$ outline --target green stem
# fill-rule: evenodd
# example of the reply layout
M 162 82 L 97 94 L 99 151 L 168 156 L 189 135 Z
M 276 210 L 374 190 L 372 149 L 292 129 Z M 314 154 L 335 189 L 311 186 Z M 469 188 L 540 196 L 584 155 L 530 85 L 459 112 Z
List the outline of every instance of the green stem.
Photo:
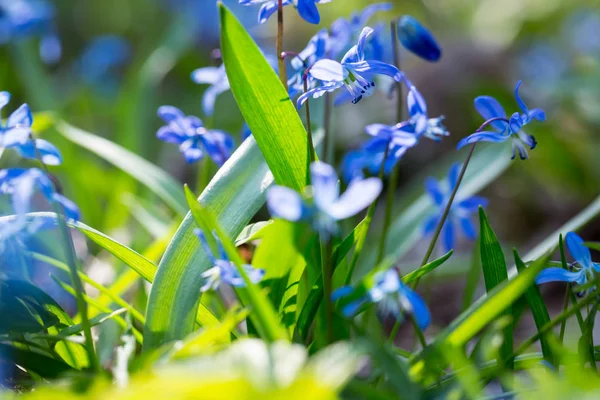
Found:
M 305 104 L 306 116 L 306 120 L 307 136 L 308 140 L 310 163 L 314 162 L 316 158 L 315 153 L 315 149 L 312 135 L 311 120 L 309 102 L 308 98 Z M 303 81 L 304 92 L 308 92 L 308 85 L 306 77 Z
M 331 299 L 332 287 L 333 271 L 332 258 L 333 246 L 331 238 L 328 240 L 321 239 L 321 248 L 323 287 L 323 290 L 325 302 L 325 312 L 327 327 L 326 343 L 329 344 L 334 341 L 333 322 L 333 303 Z
M 467 157 L 462 167 L 456 184 L 453 190 L 447 203 L 441 218 L 437 226 L 432 239 L 424 257 L 421 263 L 421 267 L 427 264 L 430 258 L 445 222 L 449 214 L 452 205 L 461 183 L 476 146 L 475 142 L 471 147 Z M 412 287 L 413 291 L 419 283 L 419 278 L 413 282 Z
M 280 79 L 286 91 L 288 90 L 287 81 L 286 64 L 283 55 L 283 40 L 284 28 L 283 11 L 283 7 L 282 0 L 278 0 L 277 23 L 276 52 L 277 50 L 278 67 Z
M 26 88 L 27 96 L 30 100 L 29 102 L 34 109 L 41 110 L 51 110 L 57 103 L 56 97 L 52 95 L 52 91 L 50 79 L 34 48 L 34 43 L 30 40 L 17 41 L 11 48 L 12 58 L 17 67 L 16 70 L 22 85 Z
M 388 183 L 387 195 L 386 202 L 384 219 L 383 223 L 381 239 L 379 242 L 379 248 L 377 260 L 377 264 L 382 261 L 385 253 L 385 248 L 393 211 L 394 196 L 396 191 L 399 172 L 397 165 L 393 167 Z M 396 104 L 396 119 L 399 124 L 403 120 L 404 108 L 404 104 L 403 87 L 401 82 L 396 82 L 397 103 Z M 401 68 L 400 61 L 400 56 L 396 32 L 397 30 L 396 21 L 390 22 L 391 28 L 391 32 L 393 55 L 394 65 L 399 69 Z
M 563 305 L 563 312 L 565 312 L 568 308 L 571 291 L 571 284 L 567 282 L 566 289 Z M 566 320 L 563 320 L 561 324 L 559 336 L 559 341 L 561 345 L 562 343 L 563 345 L 566 326 Z
M 208 184 L 210 179 L 211 161 L 209 157 L 205 155 L 199 164 L 199 168 L 197 172 L 197 180 L 196 191 L 198 195 L 202 193 Z
M 332 109 L 331 96 L 329 92 L 327 92 L 324 97 L 325 106 L 324 111 L 323 130 L 324 128 L 323 153 L 322 151 L 323 157 L 328 164 L 333 165 L 335 164 L 334 156 L 335 152 L 335 140 L 334 136 L 330 133 L 331 123 L 331 117 Z

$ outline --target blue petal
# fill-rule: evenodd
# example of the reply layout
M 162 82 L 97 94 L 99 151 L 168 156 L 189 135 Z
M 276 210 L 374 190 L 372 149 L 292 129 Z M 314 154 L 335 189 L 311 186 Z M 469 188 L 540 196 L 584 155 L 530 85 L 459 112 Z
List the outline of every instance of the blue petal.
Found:
M 57 63 L 60 59 L 62 55 L 62 46 L 60 40 L 56 34 L 50 34 L 42 37 L 40 41 L 39 47 L 40 57 L 44 63 L 49 64 L 53 64 Z
M 0 112 L 9 102 L 11 97 L 10 93 L 5 91 L 1 91 L 0 94 Z
M 343 297 L 345 297 L 353 293 L 354 292 L 354 288 L 350 285 L 346 285 L 339 288 L 333 291 L 331 295 L 331 301 L 335 302 L 336 301 Z
M 157 114 L 164 122 L 169 123 L 175 121 L 179 119 L 184 118 L 184 114 L 181 110 L 173 106 L 165 105 L 158 108 Z
M 7 128 L 18 127 L 16 126 L 27 127 L 31 127 L 33 122 L 33 118 L 29 106 L 26 104 L 22 104 L 19 108 L 12 113 L 9 117 L 6 124 Z
M 441 49 L 432 34 L 421 24 L 413 17 L 406 15 L 399 19 L 398 28 L 398 38 L 404 47 L 425 60 L 434 62 L 439 60 L 441 56 Z
M 320 21 L 320 17 L 318 9 L 315 0 L 298 0 L 297 9 L 300 16 L 305 20 L 310 23 L 314 24 L 318 24 Z
M 375 74 L 385 75 L 391 77 L 398 82 L 401 82 L 403 78 L 403 73 L 396 67 L 390 64 L 374 60 L 366 60 L 368 61 L 363 61 L 348 63 L 344 64 L 347 68 L 353 71 L 357 72 L 361 74 L 368 73 L 372 75 Z
M 202 101 L 202 105 L 205 115 L 209 116 L 213 115 L 217 97 L 222 93 L 226 91 L 230 90 L 229 80 L 226 80 L 209 87 L 205 91 L 203 95 Z
M 171 126 L 163 126 L 158 130 L 156 135 L 158 139 L 165 142 L 179 145 L 189 138 L 180 132 L 178 132 L 172 129 Z
M 515 97 L 519 107 L 523 112 L 523 113 L 527 114 L 528 113 L 528 109 L 524 102 L 522 100 L 519 94 L 519 89 L 523 81 L 519 80 L 516 85 L 514 92 Z
M 346 104 L 352 101 L 354 97 L 353 97 L 351 93 L 347 91 L 341 91 L 335 98 L 334 102 L 334 106 L 338 107 L 344 104 Z
M 427 192 L 432 198 L 436 205 L 440 206 L 444 203 L 446 195 L 442 191 L 437 180 L 430 177 L 425 180 L 425 188 Z
M 447 252 L 455 248 L 455 231 L 453 222 L 450 220 L 446 220 L 446 221 L 442 230 L 444 247 L 445 251 Z
M 318 161 L 311 164 L 310 168 L 311 176 L 311 182 L 313 189 L 313 196 L 316 204 L 319 209 L 324 211 L 329 209 L 338 198 L 339 196 L 338 177 L 333 167 L 323 162 Z
M 460 224 L 463 232 L 466 237 L 471 240 L 475 240 L 477 236 L 476 231 L 474 225 L 468 217 L 462 217 L 464 218 L 460 218 Z
M 393 132 L 393 126 L 382 124 L 377 123 L 375 124 L 370 124 L 365 127 L 365 132 L 370 135 L 375 137 L 379 137 L 383 139 L 390 140 Z
M 480 196 L 473 196 L 460 201 L 457 205 L 458 208 L 462 208 L 469 212 L 475 212 L 478 210 L 479 206 L 486 207 L 489 201 L 485 198 Z
M 535 280 L 536 284 L 540 284 L 559 281 L 564 282 L 575 282 L 581 285 L 586 282 L 585 269 L 581 269 L 580 271 L 576 272 L 571 272 L 564 269 L 560 268 L 553 267 L 542 270 L 537 276 Z
M 361 150 L 355 150 L 347 153 L 342 161 L 341 168 L 345 181 L 349 182 L 357 178 L 364 178 L 363 169 L 367 168 L 370 163 L 371 158 L 368 152 Z
M 506 114 L 503 108 L 498 101 L 494 98 L 490 96 L 478 96 L 474 101 L 475 108 L 483 118 L 486 121 L 493 118 L 506 118 Z M 507 125 L 505 121 L 495 121 L 491 123 L 492 127 L 499 131 L 504 131 Z
M 201 84 L 209 84 L 213 85 L 215 84 L 224 78 L 224 69 L 220 67 L 205 67 L 194 70 L 191 75 L 191 79 L 196 83 Z
M 223 165 L 231 155 L 234 145 L 233 137 L 224 131 L 216 130 L 212 130 L 200 136 L 199 139 L 202 143 L 206 152 L 209 156 L 219 167 Z
M 509 122 L 509 126 L 512 133 L 518 133 L 521 129 L 523 124 L 522 123 L 520 115 L 517 111 L 511 115 Z
M 428 307 L 422 297 L 402 283 L 400 290 L 401 299 L 404 307 L 413 317 L 421 330 L 425 330 L 429 325 L 431 321 L 431 316 Z
M 311 97 L 316 98 L 321 97 L 324 93 L 329 92 L 336 90 L 341 87 L 344 86 L 343 82 L 337 82 L 333 84 L 321 86 L 311 89 L 300 96 L 297 101 L 297 109 L 301 108 L 302 104 Z
M 380 179 L 376 178 L 369 178 L 364 180 L 358 179 L 353 180 L 349 185 L 347 189 L 329 209 L 329 214 L 336 219 L 339 220 L 355 215 L 367 207 L 377 199 L 382 190 L 383 185 Z
M 350 303 L 343 307 L 342 311 L 343 315 L 347 318 L 349 318 L 355 315 L 359 310 L 367 301 L 368 299 L 365 297 L 363 297 Z
M 277 11 L 278 7 L 277 1 L 270 1 L 266 3 L 260 8 L 258 15 L 258 20 L 259 24 L 263 24 L 264 23 Z
M 411 117 L 423 115 L 427 116 L 427 106 L 425 100 L 415 86 L 411 86 L 408 93 L 407 98 L 407 104 L 409 112 Z
M 80 213 L 79 209 L 75 203 L 69 199 L 62 195 L 58 193 L 53 193 L 53 200 L 60 204 L 62 206 L 65 216 L 69 219 L 76 221 L 80 221 Z
M 250 281 L 255 284 L 260 282 L 264 278 L 266 271 L 263 269 L 258 268 L 254 268 L 253 266 L 246 264 L 244 264 L 243 267 Z
M 364 8 L 361 14 L 358 22 L 358 26 L 365 26 L 370 18 L 377 12 L 382 11 L 388 11 L 392 9 L 392 5 L 389 1 L 384 3 L 378 3 L 370 5 Z
M 519 131 L 518 136 L 521 140 L 533 150 L 536 147 L 537 143 L 534 136 L 530 135 L 527 134 L 522 131 Z
M 467 137 L 462 139 L 457 145 L 457 149 L 459 149 L 469 144 L 470 144 L 482 141 L 487 142 L 492 142 L 497 143 L 506 141 L 511 135 L 504 135 L 500 133 L 487 131 L 480 132 L 475 133 Z
M 35 144 L 37 151 L 41 157 L 43 163 L 47 165 L 51 165 L 53 166 L 62 164 L 62 157 L 60 152 L 54 145 L 47 141 L 43 139 L 36 139 Z M 33 156 L 28 158 L 37 158 L 37 154 Z
M 328 82 L 343 82 L 347 75 L 347 71 L 342 64 L 336 61 L 328 59 L 324 59 L 318 61 L 310 68 L 309 73 L 313 78 L 323 81 Z
M 534 119 L 538 121 L 542 122 L 546 120 L 546 115 L 545 111 L 539 108 L 534 108 L 536 109 L 530 109 L 527 114 L 527 119 L 530 120 Z
M 583 239 L 574 232 L 568 232 L 565 239 L 569 251 L 575 260 L 584 268 L 592 268 L 593 264 L 592 262 L 590 250 L 584 245 Z
M 433 233 L 439 222 L 440 218 L 440 216 L 436 214 L 431 216 L 426 219 L 423 225 L 423 234 L 426 236 L 432 233 Z
M 204 153 L 198 146 L 198 141 L 194 139 L 188 139 L 182 143 L 179 147 L 180 152 L 182 153 L 187 163 L 193 163 L 203 158 Z
M 267 192 L 267 206 L 272 216 L 295 222 L 301 220 L 305 214 L 305 208 L 300 194 L 289 188 L 281 186 L 272 186 Z
M 375 31 L 373 29 L 367 26 L 362 29 L 362 30 L 359 36 L 357 44 L 356 51 L 358 57 L 357 60 L 364 60 L 365 47 L 367 42 L 368 37 Z

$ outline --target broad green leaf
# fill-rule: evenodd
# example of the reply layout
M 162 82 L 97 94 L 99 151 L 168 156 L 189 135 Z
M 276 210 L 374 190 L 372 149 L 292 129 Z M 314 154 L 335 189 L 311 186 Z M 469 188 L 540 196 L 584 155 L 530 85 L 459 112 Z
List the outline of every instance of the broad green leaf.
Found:
M 394 209 L 402 211 L 393 221 L 390 227 L 385 247 L 397 260 L 405 255 L 422 237 L 423 228 L 422 223 L 427 216 L 437 212 L 434 205 L 424 189 L 424 176 L 417 175 L 416 181 L 408 184 L 409 188 L 419 194 L 414 200 L 397 204 Z M 478 192 L 502 174 L 511 164 L 511 160 L 502 149 L 502 145 L 478 146 L 470 162 L 455 200 L 459 201 Z M 359 269 L 360 275 L 364 275 L 375 264 L 376 252 L 368 248 L 361 260 Z M 447 167 L 453 162 L 463 159 L 464 155 L 454 155 L 449 159 L 436 164 L 435 170 L 440 169 L 435 175 L 441 176 L 446 173 Z
M 525 293 L 525 297 L 530 307 L 535 324 L 538 331 L 550 321 L 549 313 L 541 296 L 539 289 L 536 285 L 533 285 L 527 289 Z M 545 359 L 552 364 L 554 363 L 554 358 L 551 347 L 549 344 L 546 336 L 542 335 L 540 338 L 541 348 Z M 518 270 L 519 274 L 523 273 L 527 270 L 525 265 L 519 256 L 515 248 L 513 252 L 516 266 Z
M 133 177 L 154 193 L 180 215 L 184 215 L 187 209 L 180 183 L 164 171 L 152 163 L 122 147 L 113 142 L 75 127 L 63 121 L 57 121 L 55 126 L 58 132 L 71 141 L 97 155 Z
M 33 333 L 40 332 L 53 326 L 59 323 L 59 318 L 48 308 L 51 306 L 60 308 L 52 299 L 36 286 L 21 280 L 0 280 L 0 316 L 0 334 L 15 333 Z
M 235 241 L 235 245 L 238 246 L 263 237 L 269 226 L 275 221 L 270 220 L 268 221 L 263 221 L 247 225 L 238 236 Z
M 11 363 L 17 364 L 26 370 L 30 370 L 46 378 L 57 378 L 62 374 L 71 371 L 75 371 L 69 365 L 65 363 L 38 353 L 18 348 L 14 346 L 4 344 L 0 344 L 0 360 Z
M 262 337 L 270 341 L 280 340 L 286 338 L 286 334 L 279 322 L 276 311 L 263 290 L 262 292 L 259 285 L 251 281 L 243 267 L 244 263 L 237 251 L 236 247 L 220 226 L 216 219 L 209 210 L 202 206 L 196 199 L 196 198 L 186 185 L 185 190 L 185 194 L 193 216 L 198 226 L 205 234 L 208 241 L 213 232 L 219 238 L 224 250 L 231 261 L 244 281 L 245 287 L 241 288 L 237 288 L 236 292 L 240 298 L 244 305 L 251 307 L 250 318 L 259 330 Z
M 440 362 L 437 348 L 448 345 L 460 348 L 465 345 L 486 326 L 500 315 L 524 294 L 526 290 L 534 284 L 535 276 L 546 266 L 549 256 L 545 256 L 537 260 L 521 274 L 509 280 L 502 282 L 489 292 L 486 297 L 482 297 L 452 322 L 448 327 L 438 334 L 433 342 L 414 361 L 410 371 L 412 377 L 420 377 L 427 372 L 427 368 L 430 368 Z M 443 368 L 442 364 L 437 367 Z
M 480 233 L 480 248 L 481 262 L 485 285 L 487 294 L 500 284 L 508 279 L 507 267 L 502 248 L 492 228 L 489 223 L 482 207 L 479 207 Z M 499 363 L 503 360 L 508 360 L 513 351 L 513 324 L 509 322 L 504 329 L 504 337 L 502 345 L 499 352 Z M 504 313 L 510 318 L 512 314 L 510 306 Z
M 265 58 L 260 49 L 233 14 L 221 3 L 219 3 L 221 26 L 221 48 L 224 64 L 233 94 L 244 118 L 251 130 L 277 183 L 301 191 L 307 183 L 307 162 L 309 158 L 307 147 L 307 134 L 296 109 L 274 71 Z
M 199 241 L 193 233 L 195 223 L 192 216 L 188 213 L 168 247 L 159 265 L 149 299 L 147 310 L 145 332 L 145 345 L 147 349 L 156 348 L 166 342 L 183 338 L 193 331 L 196 312 L 199 301 L 199 289 L 201 285 L 201 274 L 211 266 L 209 261 L 201 249 Z M 265 202 L 265 191 L 271 183 L 273 179 L 254 139 L 248 138 L 235 152 L 213 178 L 199 199 L 200 203 L 214 215 L 229 237 L 236 237 Z

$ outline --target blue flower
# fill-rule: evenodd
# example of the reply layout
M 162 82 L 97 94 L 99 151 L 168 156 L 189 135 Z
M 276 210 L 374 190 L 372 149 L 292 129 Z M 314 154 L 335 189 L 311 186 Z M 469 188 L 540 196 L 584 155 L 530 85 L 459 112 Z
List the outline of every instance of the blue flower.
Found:
M 381 11 L 389 11 L 393 7 L 390 2 L 373 4 L 366 7 L 359 13 L 353 13 L 350 19 L 339 18 L 332 23 L 330 36 L 329 51 L 334 59 L 348 48 L 349 44 L 354 42 L 361 31 L 375 13 Z M 380 44 L 380 34 L 382 29 L 376 29 L 371 38 L 371 42 L 375 41 L 376 48 Z M 380 57 L 374 56 L 372 59 L 383 61 Z M 377 48 L 375 52 L 379 51 L 382 52 L 382 49 Z
M 342 170 L 344 174 L 344 179 L 348 182 L 358 178 L 364 178 L 363 170 L 367 170 L 371 175 L 378 175 L 386 152 L 386 148 L 389 148 L 383 171 L 386 176 L 390 174 L 393 168 L 406 152 L 409 147 L 400 145 L 390 145 L 388 139 L 376 137 L 364 143 L 359 149 L 348 152 L 342 161 Z
M 219 130 L 209 130 L 205 128 L 201 120 L 194 116 L 185 116 L 182 111 L 175 107 L 171 106 L 161 106 L 158 110 L 158 116 L 164 120 L 167 124 L 159 129 L 156 136 L 162 141 L 179 145 L 179 148 L 188 163 L 193 163 L 203 158 L 205 153 L 219 166 L 223 165 L 230 156 L 234 147 L 234 139 L 228 134 Z
M 389 76 L 400 82 L 403 76 L 402 72 L 398 70 L 395 66 L 376 60 L 365 60 L 365 54 L 364 50 L 367 39 L 373 33 L 373 29 L 369 27 L 365 27 L 361 33 L 357 45 L 353 46 L 344 56 L 341 63 L 330 59 L 325 59 L 318 61 L 310 68 L 309 73 L 312 77 L 323 82 L 323 85 L 310 90 L 299 97 L 297 104 L 299 108 L 310 97 L 317 98 L 321 96 L 326 92 L 331 92 L 343 86 L 345 86 L 353 98 L 352 102 L 356 104 L 365 96 L 370 96 L 375 86 L 374 76 L 379 74 Z
M 455 200 L 452 205 L 448 216 L 442 229 L 443 246 L 447 252 L 455 247 L 456 233 L 456 225 L 459 225 L 466 237 L 472 240 L 476 240 L 476 230 L 470 219 L 471 214 L 476 213 L 479 206 L 486 207 L 488 202 L 485 198 L 478 196 L 473 196 L 459 201 Z M 426 190 L 438 210 L 435 214 L 426 219 L 424 226 L 424 234 L 428 235 L 434 231 L 446 207 L 451 194 L 457 183 L 461 166 L 458 164 L 453 164 L 449 172 L 447 179 L 447 183 L 442 185 L 438 181 L 431 177 L 426 180 L 425 184 Z
M 514 92 L 516 100 L 522 113 L 516 112 L 508 119 L 504 109 L 496 99 L 490 96 L 480 96 L 475 99 L 475 107 L 480 114 L 486 121 L 495 118 L 501 118 L 490 123 L 494 131 L 485 131 L 475 133 L 461 140 L 456 148 L 459 149 L 469 144 L 481 141 L 494 142 L 503 142 L 510 138 L 512 139 L 512 159 L 515 158 L 517 149 L 522 160 L 529 158 L 525 145 L 529 146 L 532 150 L 536 147 L 537 143 L 534 137 L 522 131 L 523 127 L 533 120 L 537 120 L 543 122 L 546 118 L 545 112 L 541 108 L 529 109 L 521 99 L 518 92 L 522 81 L 518 81 Z
M 92 85 L 102 90 L 106 90 L 107 85 L 111 89 L 117 89 L 117 83 L 115 77 L 111 75 L 115 70 L 125 64 L 129 57 L 131 52 L 130 44 L 123 38 L 113 35 L 105 35 L 94 38 L 88 45 L 81 56 L 78 62 L 78 67 L 79 73 L 87 84 Z
M 571 271 L 555 267 L 545 269 L 538 274 L 535 280 L 536 284 L 540 284 L 557 281 L 566 282 L 574 282 L 581 285 L 587 282 L 587 280 L 597 272 L 600 272 L 600 264 L 592 262 L 590 250 L 584 244 L 583 239 L 574 232 L 568 232 L 565 239 L 569 251 L 575 261 L 579 266 L 579 270 Z
M 33 121 L 33 117 L 27 104 L 23 104 L 9 116 L 5 124 L 0 123 L 0 149 L 5 148 L 10 148 L 16 150 L 22 157 L 30 159 L 37 159 L 38 152 L 41 158 L 45 165 L 59 165 L 62 161 L 61 155 L 57 148 L 48 141 L 41 139 L 31 140 L 31 128 Z M 0 92 L 0 112 L 9 103 L 11 95 L 7 92 Z
M 395 269 L 391 268 L 386 271 L 382 271 L 376 272 L 372 278 L 373 282 L 372 286 L 362 295 L 351 286 L 343 286 L 332 293 L 332 301 L 336 301 L 345 297 L 351 297 L 352 301 L 342 307 L 342 312 L 346 318 L 350 318 L 360 311 L 362 307 L 369 303 L 379 304 L 384 313 L 391 313 L 398 319 L 402 319 L 404 311 L 412 315 L 419 327 L 423 330 L 429 326 L 431 319 L 430 313 L 424 301 L 419 295 L 404 284 Z
M 297 9 L 300 16 L 309 23 L 316 24 L 320 23 L 320 16 L 318 11 L 317 4 L 330 2 L 332 0 L 282 0 L 282 6 L 285 6 L 293 4 Z M 278 7 L 278 0 L 239 0 L 239 4 L 248 5 L 263 4 L 259 11 L 258 18 L 259 23 L 262 24 L 266 22 L 270 16 L 276 12 Z
M 441 49 L 433 36 L 421 23 L 411 16 L 407 15 L 401 17 L 398 23 L 398 38 L 405 48 L 422 58 L 428 61 L 434 62 L 439 60 L 441 56 Z
M 206 254 L 209 258 L 213 266 L 201 275 L 205 281 L 203 285 L 200 289 L 201 293 L 211 290 L 217 290 L 222 282 L 230 285 L 234 287 L 245 287 L 245 281 L 234 264 L 230 261 L 225 252 L 219 239 L 216 234 L 214 236 L 219 250 L 218 258 L 214 255 L 203 233 L 200 229 L 195 229 L 194 232 L 199 239 L 203 247 Z M 261 269 L 257 269 L 245 263 L 243 267 L 251 282 L 256 283 L 260 282 L 263 278 L 265 274 L 265 270 Z
M 309 75 L 305 74 L 306 70 L 316 62 L 322 59 L 326 54 L 329 38 L 328 33 L 326 29 L 322 29 L 310 39 L 308 44 L 304 49 L 291 59 L 290 64 L 292 73 L 288 80 L 288 93 L 292 99 L 304 91 L 304 79 L 308 79 L 307 87 L 311 88 L 314 84 L 314 79 Z
M 206 84 L 211 85 L 204 91 L 202 103 L 204 114 L 210 116 L 214 113 L 214 109 L 217 97 L 222 93 L 230 90 L 230 84 L 226 73 L 224 63 L 219 67 L 205 67 L 194 70 L 191 75 L 193 81 L 198 84 Z
M 0 171 L 0 195 L 7 195 L 11 196 L 11 202 L 14 212 L 19 216 L 24 217 L 26 213 L 31 211 L 30 206 L 33 197 L 37 189 L 45 197 L 48 202 L 55 202 L 61 205 L 67 218 L 77 221 L 80 217 L 78 207 L 70 200 L 55 190 L 53 183 L 46 173 L 39 169 L 35 168 L 28 169 L 16 168 L 4 169 Z
M 53 21 L 54 21 L 56 11 L 52 3 L 44 0 L 0 0 L 0 44 L 8 43 L 13 41 L 35 36 L 41 37 L 40 46 L 40 54 L 43 61 L 49 63 L 55 63 L 60 59 L 61 53 L 61 46 L 57 36 Z
M 327 239 L 331 236 L 338 233 L 337 221 L 353 216 L 367 207 L 378 197 L 382 189 L 382 182 L 376 178 L 371 178 L 363 180 L 359 179 L 353 180 L 349 185 L 345 193 L 339 195 L 338 177 L 332 166 L 322 162 L 315 162 L 310 166 L 313 202 L 306 202 L 299 193 L 289 188 L 281 186 L 273 186 L 267 193 L 267 205 L 271 214 L 275 217 L 294 222 L 308 220 L 312 222 L 314 228 Z

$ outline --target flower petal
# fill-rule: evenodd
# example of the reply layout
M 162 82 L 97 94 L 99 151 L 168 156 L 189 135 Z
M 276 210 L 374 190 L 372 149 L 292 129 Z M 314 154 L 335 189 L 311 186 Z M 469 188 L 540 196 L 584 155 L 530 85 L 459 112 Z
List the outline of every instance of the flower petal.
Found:
M 169 126 L 163 126 L 158 130 L 156 135 L 158 139 L 167 143 L 171 143 L 179 145 L 184 141 L 187 140 L 187 136 L 182 135 L 181 133 L 174 130 Z
M 298 98 L 297 103 L 297 109 L 301 108 L 302 104 L 311 97 L 316 98 L 320 97 L 327 92 L 331 92 L 343 86 L 344 86 L 343 82 L 337 82 L 333 84 L 320 86 L 312 89 L 304 93 Z
M 530 120 L 534 119 L 538 121 L 542 122 L 546 120 L 546 115 L 545 111 L 540 108 L 534 108 L 536 109 L 531 109 L 527 112 L 527 116 L 528 120 Z
M 318 208 L 323 211 L 329 211 L 334 202 L 338 199 L 339 195 L 338 177 L 333 167 L 323 162 L 318 161 L 311 164 L 310 168 L 311 176 L 311 181 L 313 189 L 313 194 L 314 200 Z
M 443 233 L 443 242 L 446 253 L 447 252 L 455 248 L 455 231 L 453 222 L 451 220 L 447 220 L 444 225 L 442 235 Z
M 1 91 L 0 94 L 0 112 L 10 101 L 11 95 L 10 93 L 5 91 Z
M 298 0 L 297 9 L 300 16 L 305 20 L 310 23 L 315 24 L 319 24 L 320 20 L 320 16 L 315 0 Z
M 365 26 L 362 30 L 359 36 L 356 49 L 358 60 L 364 60 L 364 52 L 368 37 L 375 31 L 373 29 L 367 26 Z
M 477 237 L 476 230 L 474 225 L 471 220 L 467 217 L 463 217 L 465 218 L 460 218 L 460 224 L 463 232 L 466 237 L 471 240 L 475 240 Z
M 448 178 L 449 190 L 453 191 L 458 181 L 458 178 L 460 173 L 461 165 L 458 163 L 454 163 L 449 170 L 448 174 Z
M 278 5 L 276 0 L 274 1 L 270 1 L 264 4 L 263 5 L 260 9 L 258 15 L 258 20 L 259 24 L 263 24 L 277 11 Z
M 182 153 L 187 163 L 193 163 L 203 158 L 203 150 L 198 147 L 198 141 L 193 139 L 188 139 L 182 143 L 179 147 L 180 152 Z
M 480 132 L 475 133 L 467 137 L 462 139 L 457 145 L 457 149 L 459 149 L 469 144 L 470 144 L 482 141 L 487 142 L 492 142 L 497 143 L 506 141 L 511 135 L 504 135 L 500 133 L 487 131 Z
M 506 114 L 503 108 L 498 101 L 494 98 L 490 96 L 478 96 L 474 101 L 475 108 L 484 119 L 487 120 L 500 117 L 502 118 L 506 118 Z M 492 127 L 499 131 L 503 131 L 507 126 L 506 122 L 502 121 L 495 121 L 491 123 Z
M 365 26 L 370 18 L 377 12 L 382 11 L 388 11 L 392 9 L 392 5 L 389 1 L 384 3 L 378 3 L 370 5 L 364 8 L 361 14 L 358 22 L 358 26 Z
M 583 284 L 586 279 L 585 273 L 585 269 L 575 272 L 568 271 L 562 268 L 551 267 L 553 268 L 547 268 L 541 271 L 537 276 L 535 280 L 535 284 L 540 284 L 559 281 L 566 282 L 576 282 L 579 284 Z
M 158 108 L 157 114 L 164 122 L 169 123 L 177 120 L 181 118 L 184 118 L 184 114 L 181 110 L 173 106 L 165 105 Z
M 345 285 L 333 291 L 331 295 L 331 301 L 336 301 L 343 297 L 345 297 L 353 293 L 354 292 L 354 288 L 350 285 Z
M 34 159 L 38 157 L 38 151 L 43 163 L 47 165 L 51 165 L 53 166 L 62 164 L 62 157 L 60 151 L 51 143 L 43 139 L 35 139 L 35 145 L 36 149 L 35 154 L 31 157 L 27 157 Z
M 6 124 L 7 128 L 15 127 L 19 126 L 20 127 L 31 127 L 33 122 L 33 118 L 29 107 L 27 104 L 23 104 L 9 116 Z
M 53 200 L 61 205 L 64 213 L 67 218 L 75 221 L 79 221 L 80 217 L 80 212 L 78 206 L 74 202 L 62 195 L 58 193 L 53 193 Z
M 198 238 L 205 253 L 208 258 L 213 266 L 216 265 L 216 259 L 213 254 L 213 252 L 203 232 L 199 228 L 195 228 L 197 229 L 194 229 L 194 233 Z
M 515 97 L 519 107 L 523 112 L 523 113 L 527 114 L 528 113 L 528 109 L 526 105 L 522 100 L 519 94 L 519 89 L 523 81 L 519 80 L 516 85 L 514 92 Z
M 411 16 L 405 15 L 398 21 L 398 30 L 397 34 L 400 41 L 404 47 L 418 56 L 428 61 L 434 62 L 439 60 L 441 56 L 441 49 L 433 36 L 421 23 Z
M 230 90 L 229 81 L 225 81 L 209 87 L 204 92 L 202 100 L 202 105 L 204 113 L 209 116 L 213 115 L 217 97 L 222 93 L 226 91 Z
M 431 321 L 431 316 L 428 308 L 425 302 L 420 295 L 419 295 L 414 291 L 403 284 L 400 290 L 400 297 L 403 307 L 412 315 L 420 329 L 423 330 L 427 328 Z
M 479 206 L 486 207 L 489 201 L 485 198 L 480 196 L 472 196 L 460 201 L 456 206 L 470 212 L 475 212 L 478 210 Z
M 363 210 L 376 200 L 382 190 L 383 185 L 380 179 L 376 178 L 369 178 L 364 180 L 357 179 L 352 181 L 349 185 L 347 189 L 331 207 L 329 211 L 330 215 L 338 220 L 344 219 L 354 215 Z
M 326 82 L 343 82 L 347 75 L 347 71 L 342 64 L 336 61 L 328 59 L 318 60 L 310 69 L 309 72 L 312 77 L 319 80 Z
M 427 106 L 425 100 L 414 85 L 410 87 L 409 92 L 407 96 L 407 104 L 410 116 L 412 117 L 416 116 L 423 115 L 427 116 Z
M 191 79 L 196 83 L 201 84 L 209 84 L 213 85 L 222 80 L 222 79 L 226 79 L 226 74 L 224 77 L 224 68 L 220 67 L 202 67 L 204 68 L 199 68 L 193 71 L 191 75 Z
M 444 202 L 446 197 L 441 188 L 438 181 L 432 177 L 428 177 L 425 182 L 425 188 L 427 192 L 432 198 L 436 205 L 441 206 Z
M 299 193 L 289 188 L 281 186 L 272 186 L 267 192 L 267 206 L 272 216 L 294 222 L 301 220 L 305 215 L 305 207 L 302 199 Z
M 568 232 L 565 238 L 566 243 L 570 253 L 577 262 L 584 268 L 592 268 L 593 264 L 592 262 L 590 250 L 584 245 L 583 239 L 574 232 Z
M 391 77 L 398 82 L 401 82 L 403 78 L 403 73 L 396 67 L 390 64 L 384 62 L 373 60 L 367 60 L 365 61 L 361 61 L 348 63 L 344 64 L 348 68 L 361 74 L 367 73 L 372 75 L 376 74 L 385 75 Z
M 423 234 L 426 236 L 432 233 L 433 233 L 439 222 L 440 218 L 440 216 L 436 214 L 431 216 L 426 219 L 423 225 Z

